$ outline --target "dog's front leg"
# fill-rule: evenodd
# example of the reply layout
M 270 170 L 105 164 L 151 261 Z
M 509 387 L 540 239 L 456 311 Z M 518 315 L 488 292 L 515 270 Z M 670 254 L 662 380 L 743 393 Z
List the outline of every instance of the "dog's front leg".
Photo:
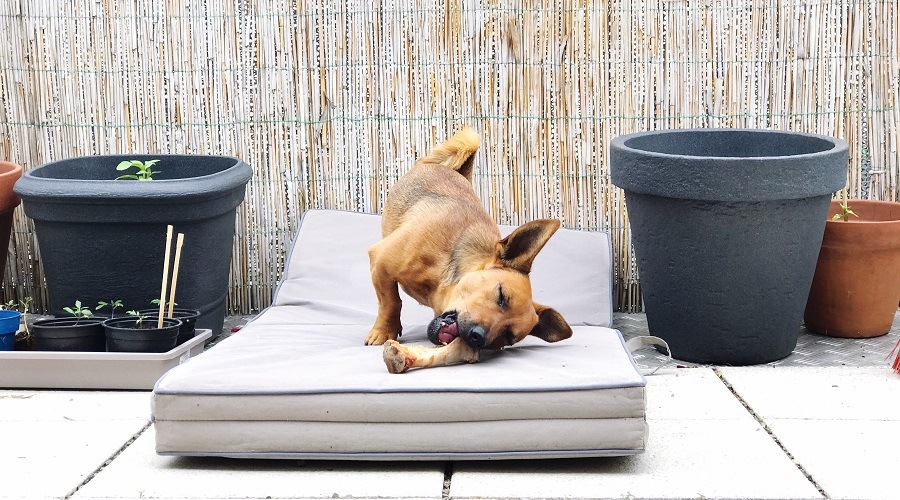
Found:
M 398 288 L 398 283 L 386 270 L 384 264 L 379 259 L 379 252 L 373 247 L 369 252 L 370 259 L 371 277 L 378 301 L 378 313 L 374 324 L 365 341 L 365 345 L 381 345 L 390 340 L 396 340 L 399 336 L 402 329 L 400 318 L 402 303 Z

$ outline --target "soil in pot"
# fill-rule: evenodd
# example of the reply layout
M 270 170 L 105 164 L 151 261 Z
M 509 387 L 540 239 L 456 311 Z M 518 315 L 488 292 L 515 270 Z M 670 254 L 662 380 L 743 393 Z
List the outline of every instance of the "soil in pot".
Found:
M 831 220 L 840 210 L 840 202 L 832 201 L 814 277 L 804 316 L 806 327 L 813 332 L 834 337 L 865 338 L 883 335 L 890 331 L 900 297 L 900 203 L 883 201 L 849 200 L 848 204 L 857 217 L 850 215 L 847 222 Z
M 140 322 L 134 317 L 108 319 L 103 324 L 106 335 L 106 347 L 108 352 L 141 352 L 160 353 L 169 351 L 175 347 L 182 321 L 174 318 L 164 318 L 162 328 L 157 328 L 157 318 L 146 318 Z
M 32 341 L 33 350 L 40 351 L 67 351 L 100 352 L 105 351 L 105 337 L 102 323 L 107 318 L 101 317 L 82 318 L 66 317 L 64 318 L 49 318 L 37 320 L 31 323 Z
M 172 317 L 181 320 L 182 324 L 178 334 L 177 345 L 181 345 L 194 337 L 196 330 L 196 322 L 201 313 L 197 310 L 181 308 L 174 308 L 172 312 Z M 158 315 L 158 309 L 145 309 L 139 311 L 140 314 L 155 317 Z

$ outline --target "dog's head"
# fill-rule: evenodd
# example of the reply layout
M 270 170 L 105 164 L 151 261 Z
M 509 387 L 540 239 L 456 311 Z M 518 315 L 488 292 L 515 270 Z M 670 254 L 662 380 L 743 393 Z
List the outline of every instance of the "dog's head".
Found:
M 571 328 L 556 310 L 533 302 L 529 275 L 534 258 L 560 226 L 558 220 L 537 220 L 521 226 L 508 236 L 498 242 L 495 258 L 485 269 L 464 273 L 450 290 L 441 314 L 429 324 L 428 333 L 430 340 L 437 344 L 446 344 L 458 336 L 475 349 L 486 348 L 497 349 L 517 343 L 529 335 L 534 335 L 548 342 L 555 342 L 569 338 L 572 334 Z

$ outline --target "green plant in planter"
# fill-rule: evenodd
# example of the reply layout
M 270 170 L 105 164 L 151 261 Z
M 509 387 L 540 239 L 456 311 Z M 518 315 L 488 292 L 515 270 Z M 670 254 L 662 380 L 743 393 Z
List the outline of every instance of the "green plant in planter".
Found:
M 150 318 L 150 316 L 143 315 L 139 311 L 135 310 L 130 310 L 126 313 L 135 318 L 135 328 L 138 329 L 145 328 L 143 325 L 143 321 Z
M 848 200 L 847 190 L 843 188 L 842 193 L 842 201 L 839 205 L 840 209 L 840 213 L 836 213 L 832 218 L 833 221 L 841 220 L 845 222 L 849 222 L 849 216 L 852 215 L 858 218 L 858 215 L 853 212 L 849 205 Z
M 64 311 L 76 317 L 76 325 L 80 320 L 90 318 L 94 316 L 93 312 L 88 308 L 83 306 L 80 300 L 76 300 L 74 304 L 74 308 L 68 306 L 63 308 Z
M 98 304 L 94 310 L 98 311 L 104 308 L 109 307 L 111 310 L 110 318 L 115 317 L 115 311 L 116 309 L 124 306 L 121 300 L 110 300 L 110 302 L 102 301 L 98 301 Z
M 30 312 L 30 306 L 33 300 L 31 297 L 27 297 L 17 302 L 18 301 L 11 300 L 4 304 L 0 304 L 0 309 L 9 310 L 17 310 L 21 313 L 25 331 L 23 332 L 24 340 L 30 339 L 31 335 L 28 322 L 27 317 Z
M 126 171 L 133 167 L 139 170 L 133 174 L 125 174 L 116 178 L 116 180 L 133 180 L 144 181 L 153 180 L 151 176 L 162 172 L 152 170 L 152 167 L 160 160 L 149 160 L 145 162 L 138 160 L 126 160 L 119 163 L 116 168 L 117 171 Z
M 20 301 L 11 300 L 4 304 L 0 304 L 0 309 L 7 310 L 17 310 L 21 312 L 23 316 L 29 313 L 30 305 L 32 301 L 32 297 L 27 297 Z
M 162 301 L 159 299 L 153 299 L 150 303 L 158 307 L 161 303 Z M 178 306 L 178 302 L 172 302 L 170 303 L 174 306 Z M 166 303 L 164 307 L 164 308 L 168 308 L 169 303 Z

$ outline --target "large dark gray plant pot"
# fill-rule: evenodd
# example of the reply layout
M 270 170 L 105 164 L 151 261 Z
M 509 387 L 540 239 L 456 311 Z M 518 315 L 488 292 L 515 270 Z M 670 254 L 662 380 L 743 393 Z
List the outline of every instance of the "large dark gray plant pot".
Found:
M 118 155 L 74 158 L 50 163 L 29 171 L 15 184 L 15 192 L 22 198 L 25 214 L 33 220 L 47 283 L 51 314 L 63 315 L 62 307 L 71 306 L 77 299 L 88 305 L 101 301 L 122 300 L 128 310 L 152 307 L 151 301 L 160 296 L 167 224 L 173 224 L 175 232 L 185 233 L 179 273 L 176 301 L 180 307 L 200 310 L 197 327 L 220 332 L 223 326 L 235 228 L 235 211 L 244 199 L 245 187 L 252 175 L 251 167 L 238 158 L 222 156 L 174 155 Z M 151 181 L 114 180 L 120 173 L 114 167 L 124 159 L 161 160 L 153 169 L 162 171 Z
M 648 324 L 651 333 L 667 340 L 675 358 L 704 363 L 743 365 L 769 362 L 788 356 L 795 347 L 823 235 L 831 195 L 845 185 L 849 151 L 844 141 L 824 136 L 763 130 L 694 129 L 647 132 L 617 137 L 611 143 L 611 181 L 624 190 Z

